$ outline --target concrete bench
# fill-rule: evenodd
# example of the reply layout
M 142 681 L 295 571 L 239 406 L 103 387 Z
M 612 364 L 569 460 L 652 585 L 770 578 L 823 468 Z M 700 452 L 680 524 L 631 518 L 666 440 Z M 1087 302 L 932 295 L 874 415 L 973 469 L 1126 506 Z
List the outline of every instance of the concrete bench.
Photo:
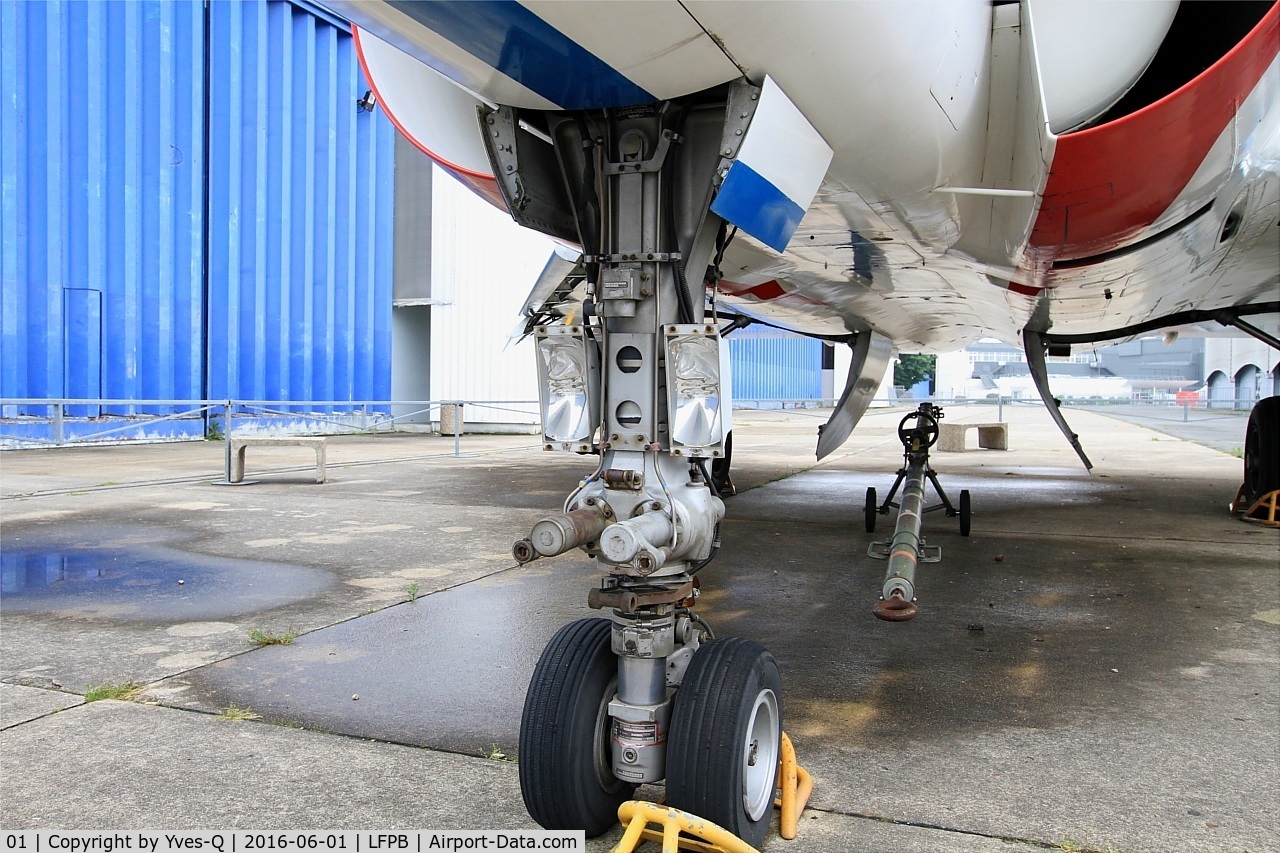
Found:
M 944 452 L 964 452 L 966 448 L 966 434 L 969 429 L 978 429 L 978 447 L 985 449 L 1008 450 L 1008 425 L 1004 423 L 941 423 L 939 427 L 939 437 L 937 449 Z
M 265 446 L 269 447 L 290 446 L 312 447 L 316 455 L 316 483 L 325 483 L 326 441 L 325 437 L 243 437 L 230 439 L 231 445 L 231 468 L 228 479 L 232 483 L 240 483 L 244 480 L 245 460 L 245 452 L 248 446 Z

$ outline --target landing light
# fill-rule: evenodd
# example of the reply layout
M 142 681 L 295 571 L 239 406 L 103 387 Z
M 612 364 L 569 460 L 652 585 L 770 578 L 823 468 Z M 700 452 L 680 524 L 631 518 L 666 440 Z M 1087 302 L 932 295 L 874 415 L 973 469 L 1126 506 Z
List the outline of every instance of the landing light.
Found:
M 690 325 L 666 326 L 666 361 L 671 446 L 684 450 L 685 455 L 699 457 L 719 455 L 728 428 L 727 417 L 730 402 L 722 388 L 722 355 L 718 333 L 714 326 Z
M 593 341 L 587 340 L 583 326 L 543 326 L 536 329 L 537 362 L 544 441 L 561 444 L 561 449 L 583 452 L 589 451 L 598 416 L 597 390 L 599 379 L 599 361 L 597 349 Z

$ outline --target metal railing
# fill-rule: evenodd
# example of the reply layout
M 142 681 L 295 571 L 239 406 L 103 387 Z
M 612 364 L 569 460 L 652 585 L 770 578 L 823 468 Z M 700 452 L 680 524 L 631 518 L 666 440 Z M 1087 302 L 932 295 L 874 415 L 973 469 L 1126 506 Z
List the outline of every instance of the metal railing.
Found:
M 239 429 L 254 434 L 358 434 L 395 431 L 405 424 L 436 423 L 455 426 L 440 432 L 454 435 L 456 451 L 466 422 L 463 412 L 479 410 L 517 415 L 521 425 L 537 426 L 540 406 L 536 400 L 227 400 L 60 398 L 0 398 L 0 450 L 116 443 L 123 441 L 165 441 L 227 438 Z M 1145 412 L 1166 412 L 1186 423 L 1196 418 L 1235 417 L 1250 411 L 1255 399 L 1150 399 L 1063 398 L 1062 407 L 1102 410 L 1140 407 Z M 755 398 L 734 400 L 735 410 L 795 410 L 832 408 L 835 399 Z M 1042 406 L 1040 399 L 999 396 L 992 398 L 926 398 L 939 405 L 997 407 L 997 420 L 1004 421 L 1004 406 Z M 872 400 L 873 409 L 916 406 L 922 400 L 903 397 Z M 176 427 L 166 432 L 155 430 L 161 423 Z M 82 409 L 97 410 L 97 414 L 76 411 Z
M 60 398 L 0 398 L 0 449 L 21 449 L 75 445 L 96 445 L 126 441 L 167 441 L 229 438 L 234 434 L 356 434 L 392 431 L 407 423 L 427 424 L 452 420 L 456 444 L 463 430 L 465 410 L 507 412 L 535 425 L 539 416 L 537 400 L 223 400 Z M 163 423 L 172 428 L 157 431 Z

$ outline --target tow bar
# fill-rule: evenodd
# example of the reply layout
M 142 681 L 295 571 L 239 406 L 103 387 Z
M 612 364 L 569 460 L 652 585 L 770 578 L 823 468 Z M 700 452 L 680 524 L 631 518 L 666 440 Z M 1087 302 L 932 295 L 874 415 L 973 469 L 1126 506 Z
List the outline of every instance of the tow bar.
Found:
M 941 408 L 924 401 L 917 410 L 904 416 L 898 427 L 898 436 L 904 447 L 904 462 L 885 501 L 877 507 L 875 488 L 868 488 L 864 510 L 866 532 L 875 532 L 877 515 L 887 515 L 891 506 L 899 509 L 894 535 L 890 542 L 873 542 L 868 549 L 868 557 L 888 561 L 880 599 L 873 609 L 874 616 L 885 621 L 900 622 L 912 620 L 919 613 L 915 593 L 915 571 L 919 562 L 932 563 L 941 560 L 941 547 L 926 545 L 921 533 L 922 517 L 927 512 L 944 509 L 949 517 L 959 516 L 961 536 L 968 536 L 970 529 L 970 493 L 962 489 L 958 508 L 952 505 L 929 463 L 929 449 L 938 441 Z M 925 481 L 932 484 L 942 503 L 925 507 Z M 892 501 L 900 486 L 903 490 L 901 504 Z

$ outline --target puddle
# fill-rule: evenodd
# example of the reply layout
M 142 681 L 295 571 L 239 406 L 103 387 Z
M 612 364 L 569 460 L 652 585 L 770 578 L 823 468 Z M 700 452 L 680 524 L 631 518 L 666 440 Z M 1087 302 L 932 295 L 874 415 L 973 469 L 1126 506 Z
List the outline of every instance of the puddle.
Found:
M 7 613 L 44 613 L 79 618 L 121 621 L 186 622 L 228 619 L 289 604 L 314 595 L 335 584 L 328 572 L 286 564 L 214 558 L 155 544 L 117 544 L 102 546 L 63 546 L 53 543 L 9 540 L 0 551 L 0 609 Z

